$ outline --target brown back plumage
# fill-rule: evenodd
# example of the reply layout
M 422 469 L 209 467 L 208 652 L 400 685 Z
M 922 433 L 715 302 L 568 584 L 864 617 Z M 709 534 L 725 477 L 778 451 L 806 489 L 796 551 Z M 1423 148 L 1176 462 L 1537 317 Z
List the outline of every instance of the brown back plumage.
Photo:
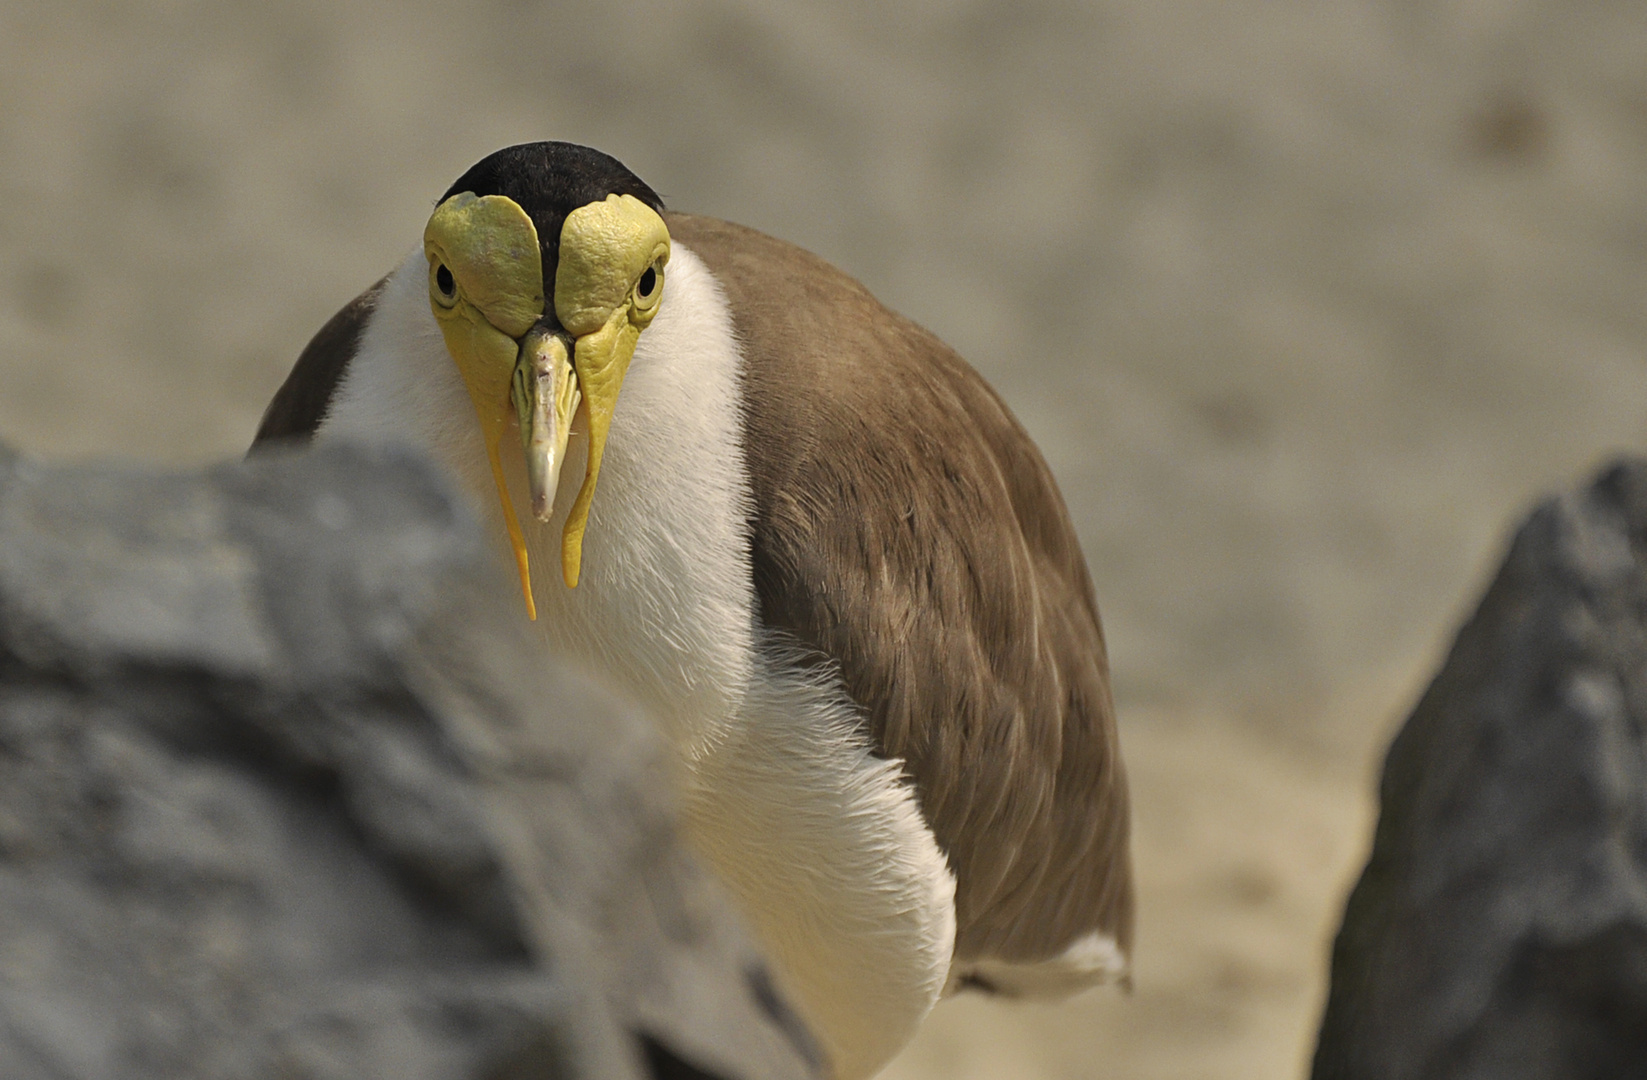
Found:
M 1108 932 L 1130 951 L 1133 914 L 1127 791 L 1119 754 L 1104 643 L 1090 578 L 1056 485 L 1035 447 L 997 396 L 960 357 L 928 332 L 882 306 L 861 285 L 813 255 L 751 230 L 709 218 L 669 214 L 670 234 L 702 258 L 725 288 L 746 361 L 746 447 L 756 508 L 752 539 L 755 580 L 764 622 L 836 664 L 880 754 L 904 759 L 924 812 L 957 877 L 958 956 L 1027 962 L 1047 958 L 1090 930 Z

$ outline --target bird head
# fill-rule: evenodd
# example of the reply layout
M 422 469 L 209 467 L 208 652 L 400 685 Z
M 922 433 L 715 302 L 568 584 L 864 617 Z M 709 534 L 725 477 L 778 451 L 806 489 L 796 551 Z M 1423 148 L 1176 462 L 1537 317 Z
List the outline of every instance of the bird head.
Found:
M 526 545 L 504 477 L 501 455 L 511 418 L 518 428 L 533 515 L 549 522 L 574 418 L 587 433 L 586 471 L 562 533 L 562 575 L 567 588 L 578 584 L 584 534 L 617 399 L 640 335 L 660 309 L 671 242 L 657 196 L 618 162 L 595 151 L 562 143 L 536 143 L 497 152 L 475 166 L 441 199 L 424 232 L 431 308 L 474 406 L 502 506 L 529 613 L 536 618 Z

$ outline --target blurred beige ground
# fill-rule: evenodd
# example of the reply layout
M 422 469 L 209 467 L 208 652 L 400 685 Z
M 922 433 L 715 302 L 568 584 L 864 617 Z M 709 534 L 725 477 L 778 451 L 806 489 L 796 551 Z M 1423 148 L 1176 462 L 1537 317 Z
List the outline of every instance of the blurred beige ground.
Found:
M 1134 996 L 1095 992 L 1056 1008 L 949 1002 L 889 1077 L 1299 1077 L 1323 995 L 1327 942 L 1366 841 L 1376 760 L 1530 499 L 1647 437 L 1647 9 L 1632 0 L 1116 0 L 883 0 L 877 3 L 388 3 L 0 2 L 0 437 L 42 456 L 119 455 L 194 464 L 240 453 L 266 400 L 311 331 L 416 243 L 433 200 L 474 158 L 509 142 L 558 137 L 601 147 L 629 163 L 676 207 L 731 217 L 818 250 L 954 344 L 1000 388 L 1047 453 L 1077 520 L 1105 610 L 1135 796 L 1141 915 Z

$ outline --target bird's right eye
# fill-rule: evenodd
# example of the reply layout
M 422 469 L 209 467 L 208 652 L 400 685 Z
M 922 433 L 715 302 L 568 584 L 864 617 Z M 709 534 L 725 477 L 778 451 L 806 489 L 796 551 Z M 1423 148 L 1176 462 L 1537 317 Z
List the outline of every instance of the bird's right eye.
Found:
M 432 276 L 436 294 L 440 300 L 448 304 L 456 300 L 456 288 L 455 279 L 449 268 L 443 263 L 437 263 Z

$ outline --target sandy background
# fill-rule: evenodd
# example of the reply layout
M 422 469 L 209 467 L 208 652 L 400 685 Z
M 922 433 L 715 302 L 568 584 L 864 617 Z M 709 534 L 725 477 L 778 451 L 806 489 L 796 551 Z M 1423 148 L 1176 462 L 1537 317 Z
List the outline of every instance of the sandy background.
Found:
M 955 345 L 999 387 L 1046 452 L 1076 517 L 1104 607 L 1135 797 L 1141 917 L 1134 996 L 1095 992 L 1056 1008 L 950 1002 L 887 1075 L 896 1078 L 1299 1077 L 1322 1000 L 1327 941 L 1366 844 L 1377 756 L 1495 562 L 1507 530 L 1536 495 L 1647 439 L 1647 9 L 1636 0 L 1115 0 L 627 3 L 130 3 L 0 0 L 0 437 L 42 456 L 115 455 L 189 465 L 240 453 L 268 397 L 313 329 L 416 244 L 433 199 L 472 161 L 504 143 L 550 137 L 590 143 L 624 160 L 677 206 L 739 220 L 818 250 Z

